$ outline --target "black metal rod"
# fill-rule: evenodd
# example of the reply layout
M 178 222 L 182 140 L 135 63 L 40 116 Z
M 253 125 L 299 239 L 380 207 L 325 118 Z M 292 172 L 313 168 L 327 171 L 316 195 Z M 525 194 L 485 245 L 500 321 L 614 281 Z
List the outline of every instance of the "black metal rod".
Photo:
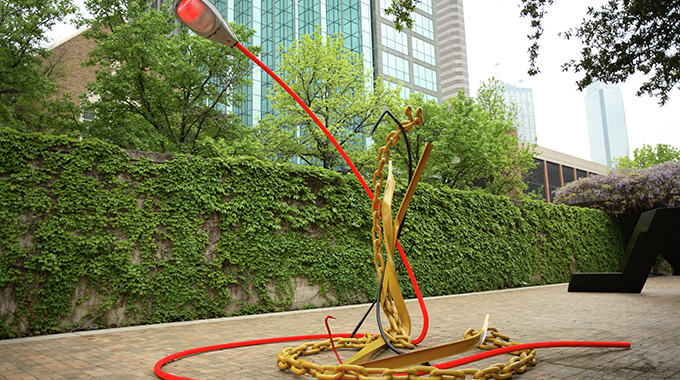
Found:
M 413 174 L 413 170 L 412 153 L 411 146 L 407 135 L 401 123 L 390 111 L 386 109 L 380 116 L 374 125 L 370 133 L 368 134 L 372 135 L 382 120 L 385 115 L 389 115 L 395 122 L 400 130 L 401 130 L 404 137 L 407 149 L 409 165 L 409 183 L 411 182 Z

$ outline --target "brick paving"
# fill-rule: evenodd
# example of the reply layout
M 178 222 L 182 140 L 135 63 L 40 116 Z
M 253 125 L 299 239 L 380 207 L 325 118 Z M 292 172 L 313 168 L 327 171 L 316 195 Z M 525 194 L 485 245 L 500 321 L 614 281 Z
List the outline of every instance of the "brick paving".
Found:
M 538 364 L 523 374 L 514 374 L 513 379 L 680 379 L 680 277 L 658 277 L 649 279 L 641 294 L 568 293 L 566 284 L 432 298 L 426 299 L 430 320 L 429 334 L 420 347 L 427 347 L 459 339 L 467 328 L 480 328 L 486 313 L 490 314 L 490 324 L 520 343 L 554 340 L 609 341 L 630 341 L 632 349 L 574 348 L 553 348 L 537 350 Z M 326 333 L 323 320 L 329 314 L 338 319 L 331 321 L 332 332 L 350 332 L 368 306 L 355 306 L 126 328 L 100 330 L 0 341 L 0 379 L 157 379 L 153 371 L 155 363 L 167 355 L 191 348 L 239 341 L 283 336 Z M 218 351 L 191 356 L 165 365 L 164 370 L 175 375 L 199 379 L 316 379 L 308 375 L 302 377 L 278 369 L 275 362 L 275 354 L 285 347 L 297 346 L 303 342 L 290 342 Z M 420 335 L 422 320 L 416 301 L 407 301 L 414 326 L 413 336 Z M 331 351 L 312 357 L 315 362 L 334 364 L 336 359 Z M 482 368 L 493 362 L 506 362 L 509 356 L 501 356 L 465 366 Z M 360 331 L 378 332 L 374 317 L 368 319 Z M 356 351 L 340 350 L 341 358 L 349 358 Z

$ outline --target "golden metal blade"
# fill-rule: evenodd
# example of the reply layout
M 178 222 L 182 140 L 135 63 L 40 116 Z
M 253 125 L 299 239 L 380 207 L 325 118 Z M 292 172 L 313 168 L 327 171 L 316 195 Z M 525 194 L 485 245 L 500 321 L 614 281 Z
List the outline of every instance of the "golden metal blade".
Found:
M 468 351 L 480 345 L 485 340 L 489 316 L 487 313 L 482 329 L 468 338 L 453 342 L 429 348 L 419 350 L 399 355 L 367 362 L 360 364 L 366 368 L 388 368 L 393 369 L 400 368 L 404 368 L 455 355 Z

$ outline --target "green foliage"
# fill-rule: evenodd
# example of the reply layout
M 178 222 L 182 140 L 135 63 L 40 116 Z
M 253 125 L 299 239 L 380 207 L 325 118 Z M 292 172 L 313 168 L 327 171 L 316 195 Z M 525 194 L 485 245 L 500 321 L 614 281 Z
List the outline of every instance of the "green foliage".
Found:
M 600 209 L 617 216 L 622 222 L 626 240 L 631 237 L 639 218 L 642 213 L 659 207 L 680 207 L 680 162 L 667 162 L 644 169 L 615 169 L 606 175 L 592 177 L 569 183 L 555 193 L 555 203 Z
M 224 316 L 238 288 L 251 293 L 254 303 L 240 307 L 242 314 L 286 309 L 292 302 L 291 277 L 306 277 L 344 303 L 373 291 L 375 283 L 369 246 L 370 204 L 357 185 L 345 180 L 337 173 L 316 168 L 274 164 L 249 158 L 196 160 L 181 155 L 161 165 L 142 158 L 132 163 L 121 148 L 94 140 L 73 141 L 40 135 L 23 135 L 4 128 L 0 136 L 0 266 L 0 289 L 11 288 L 17 303 L 17 318 L 7 322 L 16 327 L 22 320 L 33 335 L 58 330 L 58 320 L 72 313 L 72 300 L 82 278 L 83 290 L 100 294 L 99 313 L 87 316 L 106 326 L 105 311 L 124 305 L 130 317 L 144 324 Z M 355 263 L 351 270 L 342 263 Z
M 384 108 L 397 106 L 399 99 L 398 90 L 386 87 L 382 79 L 377 77 L 371 90 L 367 88 L 372 79 L 372 73 L 365 71 L 362 57 L 343 46 L 343 39 L 338 36 L 322 36 L 318 27 L 312 35 L 304 35 L 287 48 L 281 50 L 280 76 L 317 116 L 360 169 L 367 161 L 364 141 L 367 133 Z M 268 95 L 273 113 L 261 120 L 258 126 L 260 137 L 269 155 L 285 163 L 296 155 L 308 165 L 319 165 L 330 170 L 344 166 L 344 161 L 325 135 L 309 116 L 282 87 L 276 85 Z
M 245 126 L 238 129 L 241 133 L 230 138 L 224 138 L 215 140 L 210 137 L 206 137 L 197 143 L 195 148 L 200 156 L 205 157 L 220 157 L 224 158 L 233 157 L 249 156 L 264 160 L 266 156 L 264 153 L 264 148 L 260 141 L 254 138 L 254 132 L 252 128 Z
M 513 124 L 514 118 L 510 108 L 503 102 L 502 89 L 496 80 L 481 86 L 477 99 L 469 98 L 461 91 L 457 97 L 448 98 L 442 105 L 433 100 L 424 101 L 422 94 L 412 95 L 406 103 L 416 107 L 422 107 L 425 124 L 414 129 L 409 135 L 412 151 L 413 166 L 417 164 L 426 142 L 432 143 L 434 147 L 423 176 L 425 181 L 435 185 L 464 190 L 481 189 L 492 194 L 519 196 L 526 186 L 523 180 L 533 166 L 532 145 L 522 146 L 518 144 Z M 408 156 L 406 145 L 402 143 L 393 148 L 390 158 L 401 173 L 408 173 Z M 374 149 L 379 149 L 383 144 L 388 133 L 395 128 L 392 120 L 381 123 L 374 135 L 376 142 Z
M 182 155 L 157 164 L 143 157 L 132 161 L 121 148 L 95 140 L 76 141 L 63 137 L 21 133 L 0 127 L 0 294 L 11 296 L 7 302 L 16 304 L 16 312 L 0 315 L 0 336 L 9 337 L 16 333 L 39 334 L 61 331 L 92 321 L 100 326 L 115 326 L 107 314 L 122 307 L 131 323 L 158 323 L 291 309 L 296 278 L 306 278 L 328 297 L 328 304 L 355 303 L 373 295 L 377 286 L 370 240 L 370 202 L 356 180 L 322 168 L 271 163 L 250 157 L 198 159 Z M 622 250 L 618 224 L 600 211 L 527 201 L 517 208 L 507 197 L 437 188 L 422 183 L 411 203 L 402 239 L 405 246 L 416 243 L 410 259 L 424 294 L 428 296 L 566 281 L 571 271 L 614 271 Z M 73 320 L 74 325 L 61 325 L 74 316 L 77 304 L 87 300 L 95 305 L 89 314 Z M 406 295 L 414 296 L 403 273 L 401 283 Z M 238 305 L 235 296 L 238 292 L 246 295 Z
M 565 33 L 567 40 L 573 36 L 584 42 L 580 58 L 566 63 L 564 69 L 584 73 L 583 78 L 577 82 L 579 90 L 583 89 L 596 80 L 608 83 L 622 83 L 633 74 L 640 73 L 647 79 L 636 92 L 637 97 L 643 94 L 659 98 L 659 104 L 663 105 L 668 101 L 669 93 L 680 83 L 680 53 L 677 48 L 680 44 L 680 34 L 668 31 L 676 29 L 680 23 L 680 3 L 676 0 L 657 0 L 652 2 L 641 0 L 610 0 L 598 10 L 590 8 L 582 24 L 573 31 Z
M 411 16 L 415 11 L 420 0 L 392 0 L 390 6 L 384 10 L 384 14 L 394 16 L 393 22 L 396 30 L 402 32 L 404 27 L 411 30 L 414 22 L 414 20 Z
M 86 15 L 80 14 L 77 20 L 77 26 L 89 26 L 87 33 L 88 38 L 105 39 L 107 34 L 111 31 L 131 20 L 133 20 L 149 9 L 150 2 L 143 0 L 85 0 L 84 2 L 87 13 Z
M 521 0 L 522 6 L 520 13 L 521 17 L 529 17 L 531 20 L 531 27 L 535 30 L 533 34 L 527 35 L 528 39 L 534 41 L 528 50 L 530 67 L 528 71 L 529 75 L 537 75 L 540 71 L 536 63 L 539 47 L 538 42 L 544 31 L 541 23 L 543 18 L 547 12 L 546 7 L 553 4 L 554 0 Z
M 437 189 L 424 184 L 419 186 L 410 207 L 405 227 L 400 239 L 405 247 L 415 244 L 409 259 L 424 295 L 430 296 L 498 289 L 529 285 L 567 282 L 572 272 L 611 271 L 616 269 L 622 252 L 620 228 L 617 222 L 605 214 L 593 210 L 547 204 L 543 201 L 525 201 L 517 208 L 508 197 L 443 188 Z M 410 297 L 415 296 L 404 273 L 399 279 L 405 294 Z
M 55 80 L 59 73 L 59 58 L 43 46 L 48 42 L 45 31 L 76 10 L 71 0 L 19 0 L 0 3 L 0 125 L 25 130 L 41 131 L 59 129 L 63 130 L 69 123 L 73 124 L 72 118 L 75 107 L 68 96 L 62 100 L 55 98 L 58 89 Z
M 677 47 L 680 42 L 680 34 L 668 30 L 675 30 L 680 23 L 680 5 L 677 0 L 659 0 L 655 1 L 633 0 L 610 0 L 599 8 L 590 7 L 580 26 L 562 34 L 566 39 L 577 38 L 582 42 L 581 56 L 564 64 L 563 69 L 583 73 L 583 78 L 576 82 L 580 91 L 596 80 L 608 83 L 622 83 L 632 74 L 640 73 L 648 78 L 635 93 L 639 96 L 645 93 L 658 98 L 661 105 L 666 104 L 670 92 L 680 81 L 680 54 Z M 530 74 L 534 75 L 540 72 L 536 64 L 539 46 L 538 42 L 543 32 L 541 22 L 546 13 L 546 7 L 554 3 L 554 0 L 521 0 L 522 5 L 521 16 L 530 18 L 535 32 L 527 37 L 534 42 L 530 48 Z
M 116 10 L 99 16 L 105 19 L 90 21 L 92 27 L 102 23 L 111 28 L 109 33 L 91 31 L 88 36 L 97 40 L 97 46 L 90 54 L 88 65 L 112 69 L 102 69 L 97 72 L 95 82 L 87 84 L 90 94 L 82 96 L 82 107 L 91 111 L 96 118 L 82 127 L 80 132 L 86 137 L 96 137 L 124 148 L 164 152 L 200 154 L 198 145 L 203 139 L 224 140 L 230 143 L 248 139 L 248 131 L 237 116 L 228 110 L 243 100 L 243 94 L 234 90 L 249 82 L 250 62 L 246 56 L 234 50 L 194 34 L 183 28 L 176 34 L 169 36 L 178 27 L 169 12 L 143 8 L 145 12 L 126 11 L 136 16 L 125 23 L 114 23 Z M 242 41 L 248 40 L 255 32 L 235 23 L 232 28 Z M 254 53 L 259 52 L 259 47 L 250 47 Z
M 632 160 L 628 157 L 615 158 L 613 161 L 617 168 L 626 169 L 641 169 L 648 168 L 655 165 L 667 162 L 676 162 L 680 161 L 680 150 L 668 144 L 658 144 L 654 147 L 644 144 L 642 148 L 636 148 L 634 151 L 634 156 Z

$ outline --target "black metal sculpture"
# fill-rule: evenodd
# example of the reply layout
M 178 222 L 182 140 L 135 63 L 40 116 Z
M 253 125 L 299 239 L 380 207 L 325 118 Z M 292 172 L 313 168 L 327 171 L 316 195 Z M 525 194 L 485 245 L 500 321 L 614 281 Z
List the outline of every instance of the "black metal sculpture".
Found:
M 570 292 L 605 292 L 640 293 L 644 285 L 657 256 L 661 254 L 675 270 L 680 270 L 680 206 L 671 208 L 660 208 L 642 213 L 618 269 L 616 273 L 576 273 L 572 275 L 568 290 Z

